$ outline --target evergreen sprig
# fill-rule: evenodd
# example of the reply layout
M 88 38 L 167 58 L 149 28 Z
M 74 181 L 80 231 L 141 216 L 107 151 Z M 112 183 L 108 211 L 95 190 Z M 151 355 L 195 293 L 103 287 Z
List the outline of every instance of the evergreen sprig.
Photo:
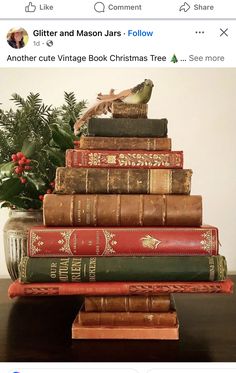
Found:
M 65 164 L 65 150 L 73 147 L 73 141 L 79 139 L 74 135 L 73 128 L 75 120 L 79 118 L 86 105 L 86 100 L 77 101 L 75 94 L 64 92 L 64 97 L 65 103 L 59 107 L 54 107 L 44 104 L 39 93 L 30 93 L 25 99 L 15 92 L 11 98 L 17 109 L 4 110 L 0 109 L 0 202 L 3 206 L 27 209 L 31 208 L 36 209 L 40 208 L 42 204 L 43 195 L 52 191 L 55 177 L 56 168 Z M 30 162 L 27 165 L 24 161 Z

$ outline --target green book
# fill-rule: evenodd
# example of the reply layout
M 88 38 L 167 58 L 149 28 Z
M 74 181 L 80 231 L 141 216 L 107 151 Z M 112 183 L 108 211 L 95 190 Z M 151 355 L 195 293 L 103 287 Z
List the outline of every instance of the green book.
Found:
M 167 124 L 168 122 L 166 118 L 160 119 L 147 119 L 139 118 L 135 119 L 129 118 L 91 118 L 88 123 L 88 136 L 126 137 L 167 137 Z
M 20 281 L 24 283 L 41 282 L 78 282 L 141 281 L 221 281 L 226 278 L 227 268 L 225 257 L 219 256 L 188 256 L 126 257 L 75 257 L 39 258 L 23 257 L 19 266 L 20 274 Z

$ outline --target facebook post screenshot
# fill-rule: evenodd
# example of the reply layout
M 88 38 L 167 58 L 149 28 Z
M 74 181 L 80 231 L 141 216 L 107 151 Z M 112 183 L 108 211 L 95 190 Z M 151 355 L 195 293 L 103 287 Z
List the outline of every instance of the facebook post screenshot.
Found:
M 166 373 L 199 370 L 203 372 L 236 371 L 236 296 L 234 286 L 236 279 L 236 40 L 236 3 L 232 0 L 165 0 L 69 0 L 65 1 L 47 0 L 2 0 L 0 18 L 0 328 L 0 373 Z

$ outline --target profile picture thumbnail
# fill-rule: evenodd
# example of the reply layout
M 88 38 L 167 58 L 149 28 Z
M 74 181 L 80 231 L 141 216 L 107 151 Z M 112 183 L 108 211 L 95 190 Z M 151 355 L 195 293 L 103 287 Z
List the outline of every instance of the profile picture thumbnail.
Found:
M 27 31 L 23 28 L 12 28 L 8 31 L 7 36 L 7 41 L 9 45 L 13 48 L 18 49 L 25 47 L 28 42 L 28 35 Z

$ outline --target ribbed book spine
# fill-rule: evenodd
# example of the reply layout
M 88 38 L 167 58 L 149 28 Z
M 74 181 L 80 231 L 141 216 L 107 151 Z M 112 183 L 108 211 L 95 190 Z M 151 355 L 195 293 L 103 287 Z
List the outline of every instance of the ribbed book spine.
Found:
M 114 228 L 110 227 L 102 228 L 67 228 L 57 227 L 53 228 L 36 226 L 30 229 L 28 239 L 28 255 L 32 257 L 50 257 L 54 256 L 58 257 L 69 256 L 130 256 L 187 255 L 217 255 L 219 246 L 218 235 L 218 229 L 210 226 L 190 228 L 179 227 L 175 228 L 156 228 L 152 227 L 148 228 L 136 228 L 132 227 L 126 228 Z
M 55 192 L 63 194 L 77 194 L 81 193 L 90 194 L 96 193 L 133 194 L 190 194 L 192 170 L 174 169 L 141 169 L 91 168 L 78 168 L 58 167 L 56 173 Z
M 84 304 L 85 312 L 168 312 L 171 308 L 171 304 L 170 295 L 146 296 L 136 295 L 134 296 L 100 296 L 90 297 L 86 296 Z
M 146 151 L 138 150 L 140 151 L 130 150 L 119 151 L 113 150 L 103 150 L 99 151 L 97 150 L 75 149 L 68 149 L 66 152 L 66 167 L 95 167 L 101 168 L 105 167 L 112 168 L 138 168 L 151 169 L 149 168 L 160 169 L 183 168 L 183 151 Z
M 226 262 L 224 256 L 213 256 L 209 257 L 203 256 L 185 256 L 183 257 L 121 257 L 117 258 L 111 257 L 82 257 L 72 258 L 68 257 L 64 258 L 37 258 L 23 257 L 19 266 L 20 276 L 20 281 L 24 283 L 37 282 L 85 282 L 114 281 L 212 281 L 221 281 L 226 278 L 227 270 Z

